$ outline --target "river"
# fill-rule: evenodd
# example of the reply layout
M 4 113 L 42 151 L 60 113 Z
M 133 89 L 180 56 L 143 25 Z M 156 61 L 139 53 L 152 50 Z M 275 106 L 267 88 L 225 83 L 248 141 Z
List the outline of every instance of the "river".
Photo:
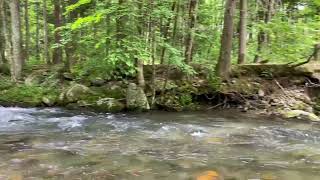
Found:
M 179 113 L 155 112 L 140 114 L 102 114 L 90 112 L 79 112 L 60 109 L 40 109 L 6 108 L 0 107 L 0 179 L 79 179 L 142 180 L 183 180 L 194 179 L 204 171 L 216 171 L 227 180 L 320 180 L 320 124 L 297 121 L 288 121 L 230 111 Z

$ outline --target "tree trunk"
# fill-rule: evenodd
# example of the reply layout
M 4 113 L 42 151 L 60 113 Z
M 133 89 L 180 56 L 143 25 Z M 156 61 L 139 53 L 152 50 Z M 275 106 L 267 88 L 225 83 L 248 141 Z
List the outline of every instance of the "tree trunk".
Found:
M 150 104 L 152 108 L 155 102 L 156 91 L 155 88 L 156 71 L 155 62 L 157 49 L 156 51 L 156 34 L 155 36 L 156 26 L 154 21 L 154 17 L 152 15 L 154 8 L 154 0 L 150 0 L 150 11 L 149 15 L 150 15 L 149 21 L 150 33 L 150 44 L 151 54 L 152 72 L 152 77 L 151 81 L 152 87 L 152 93 L 151 102 Z
M 140 58 L 138 58 L 136 59 L 137 67 L 137 81 L 139 86 L 144 89 L 145 87 L 144 69 L 144 60 Z M 144 24 L 144 19 L 145 18 L 140 18 L 139 21 L 138 27 L 137 27 L 139 35 L 142 38 L 144 35 L 144 30 L 143 32 Z M 142 17 L 143 17 L 144 12 L 143 11 L 143 1 L 144 0 L 140 1 L 138 5 L 139 7 L 139 12 L 141 16 Z
M 194 45 L 194 41 L 195 27 L 197 16 L 197 10 L 198 0 L 190 0 L 189 3 L 189 15 L 188 30 L 188 34 L 186 39 L 185 54 L 185 61 L 186 63 L 190 63 L 192 62 Z
M 0 0 L 0 5 L 2 5 L 2 8 L 0 8 L 0 13 L 2 17 L 1 21 L 2 27 L 2 31 L 4 36 L 5 50 L 5 56 L 3 56 L 3 60 L 8 61 L 10 64 L 12 61 L 12 54 L 11 41 L 10 34 L 8 30 L 8 19 L 5 6 L 6 4 L 7 3 L 3 0 Z
M 48 27 L 47 8 L 47 1 L 45 0 L 43 0 L 43 16 L 44 28 L 43 26 L 44 30 L 44 49 L 43 47 L 44 51 L 44 57 L 45 61 L 47 64 L 51 64 L 49 50 L 49 46 Z
M 1 10 L 0 17 L 0 67 L 3 63 L 4 65 L 5 59 L 5 38 L 3 30 L 3 23 L 2 23 L 4 20 L 3 13 L 2 13 L 4 6 L 3 7 L 4 3 L 4 0 L 0 0 L 0 12 Z
M 39 41 L 40 33 L 40 14 L 39 16 L 40 12 L 40 2 L 35 2 L 35 6 L 36 18 L 36 36 L 35 34 L 36 38 L 35 36 L 36 55 L 35 56 L 38 61 L 40 60 L 40 45 Z
M 274 0 L 266 0 L 264 4 L 263 10 L 260 10 L 258 13 L 259 19 L 264 21 L 265 25 L 266 24 L 270 22 L 273 15 L 274 8 Z M 257 63 L 261 61 L 260 54 L 265 46 L 269 43 L 269 38 L 267 34 L 263 31 L 261 29 L 258 35 L 258 41 L 257 54 L 254 59 L 254 62 Z
M 76 34 L 73 32 L 71 32 L 71 37 L 72 37 L 70 41 L 65 45 L 65 53 L 66 57 L 65 62 L 65 69 L 66 71 L 70 71 L 71 70 L 71 66 L 76 62 L 75 54 L 76 50 L 76 46 L 77 46 L 75 41 L 73 40 L 77 39 Z M 75 20 L 77 17 L 78 12 L 74 11 L 70 13 L 68 18 L 66 17 L 64 21 L 65 21 L 65 23 L 71 22 Z M 76 0 L 69 0 L 67 3 L 67 5 L 72 5 L 76 3 L 78 1 Z
M 247 0 L 240 0 L 240 16 L 239 31 L 240 29 L 239 38 L 239 49 L 238 60 L 238 64 L 242 64 L 245 62 L 246 58 L 246 54 L 247 36 Z
M 29 12 L 28 7 L 29 5 L 28 0 L 25 0 L 24 7 L 25 13 L 24 17 L 25 23 L 25 61 L 28 61 L 29 57 L 29 52 L 30 52 L 29 48 L 30 42 L 30 36 L 29 19 Z
M 234 28 L 233 21 L 235 8 L 236 4 L 236 0 L 227 0 L 226 3 L 225 7 L 224 24 L 223 31 L 221 39 L 221 43 L 220 54 L 217 66 L 216 67 L 216 72 L 217 76 L 221 78 L 221 80 L 228 80 L 230 75 L 231 67 L 231 57 L 232 49 L 233 29 Z
M 127 0 L 118 0 L 119 10 L 118 8 L 119 14 L 116 23 L 117 36 L 116 37 L 120 47 L 122 47 L 122 41 L 125 37 L 126 36 L 124 31 L 126 22 L 127 20 L 127 16 L 122 13 L 121 11 L 123 10 L 123 6 L 125 5 Z
M 168 43 L 170 39 L 168 38 L 171 21 L 171 18 L 169 18 L 167 24 L 166 24 L 162 33 L 162 35 L 164 39 L 165 43 Z M 164 64 L 164 60 L 166 51 L 166 46 L 163 46 L 161 50 L 160 59 L 160 64 Z M 171 13 L 175 13 L 176 5 L 177 3 L 174 1 L 172 5 L 171 11 L 173 12 Z
M 320 42 L 318 45 L 317 43 L 314 47 L 314 59 L 312 60 L 316 61 L 320 61 Z
M 12 0 L 9 2 L 11 17 L 12 38 L 12 42 L 13 56 L 11 64 L 11 76 L 13 81 L 17 81 L 17 80 L 21 79 L 22 67 L 22 61 L 23 63 L 22 55 L 21 36 L 21 26 L 19 10 L 19 0 Z
M 53 53 L 53 58 L 52 60 L 53 64 L 60 64 L 62 61 L 62 48 L 60 47 L 61 41 L 61 37 L 59 28 L 60 28 L 62 24 L 61 9 L 61 5 L 60 0 L 54 0 L 54 7 L 55 29 L 54 35 L 55 41 L 56 46 L 59 46 L 57 47 L 55 47 Z

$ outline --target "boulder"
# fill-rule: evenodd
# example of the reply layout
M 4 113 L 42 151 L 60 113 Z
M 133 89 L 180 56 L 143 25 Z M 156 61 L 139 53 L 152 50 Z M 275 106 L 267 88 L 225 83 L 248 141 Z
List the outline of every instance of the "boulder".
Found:
M 41 74 L 40 74 L 37 72 L 33 73 L 30 74 L 30 75 L 26 77 L 25 81 L 25 85 L 30 86 L 38 85 L 42 83 L 44 81 L 45 77 Z
M 131 110 L 150 110 L 150 106 L 148 102 L 148 100 L 144 91 L 141 87 L 138 86 L 134 83 L 130 83 L 128 86 L 127 90 L 126 99 L 126 104 L 128 109 Z
M 167 80 L 167 83 L 165 79 L 156 79 L 155 82 L 155 89 L 158 93 L 159 92 L 163 90 L 170 90 L 178 87 L 173 80 Z M 163 89 L 165 84 L 166 82 L 166 85 L 165 89 Z
M 94 79 L 90 79 L 90 82 L 92 86 L 97 86 L 98 87 L 103 86 L 106 82 L 104 79 L 100 78 L 96 78 Z
M 284 118 L 289 119 L 294 118 L 307 120 L 311 121 L 315 121 L 319 122 L 320 120 L 320 118 L 316 115 L 314 113 L 308 112 L 301 110 L 284 110 L 286 111 L 281 111 L 280 113 Z
M 64 72 L 62 75 L 65 80 L 71 81 L 75 79 L 75 77 L 73 76 L 74 75 L 68 72 Z
M 77 101 L 82 99 L 85 96 L 92 94 L 89 88 L 86 86 L 79 84 L 73 84 L 67 89 L 64 95 L 60 95 L 60 101 L 61 99 L 62 98 L 66 98 L 64 99 L 68 101 L 66 102 L 77 102 Z
M 43 98 L 42 96 L 42 101 L 46 106 L 51 107 L 56 103 L 56 98 L 55 97 L 45 96 Z
M 118 100 L 113 98 L 101 98 L 103 99 L 99 99 L 94 106 L 95 110 L 96 110 L 104 112 L 119 112 L 125 109 L 125 105 Z

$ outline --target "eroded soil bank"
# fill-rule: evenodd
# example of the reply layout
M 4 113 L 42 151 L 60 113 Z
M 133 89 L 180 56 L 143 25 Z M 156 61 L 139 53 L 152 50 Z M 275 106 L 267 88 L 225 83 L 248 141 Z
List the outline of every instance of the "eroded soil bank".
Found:
M 29 75 L 24 78 L 19 84 L 13 84 L 7 75 L 1 75 L 0 92 L 0 104 L 4 106 L 48 107 L 59 106 L 74 109 L 86 109 L 103 112 L 143 111 L 154 110 L 177 111 L 210 110 L 224 108 L 235 108 L 242 112 L 251 111 L 264 114 L 281 116 L 285 118 L 299 118 L 314 121 L 320 121 L 317 115 L 320 108 L 317 103 L 320 91 L 318 86 L 320 74 L 320 64 L 308 64 L 298 67 L 294 67 L 289 64 L 252 64 L 233 67 L 232 77 L 229 82 L 222 82 L 214 76 L 210 68 L 194 66 L 195 75 L 189 76 L 176 68 L 165 66 L 157 66 L 156 71 L 157 77 L 154 82 L 151 80 L 152 68 L 145 65 L 146 86 L 144 90 L 135 84 L 136 80 L 131 77 L 124 77 L 112 80 L 91 77 L 90 74 L 81 78 L 77 78 L 71 73 L 62 72 L 61 67 L 35 67 Z

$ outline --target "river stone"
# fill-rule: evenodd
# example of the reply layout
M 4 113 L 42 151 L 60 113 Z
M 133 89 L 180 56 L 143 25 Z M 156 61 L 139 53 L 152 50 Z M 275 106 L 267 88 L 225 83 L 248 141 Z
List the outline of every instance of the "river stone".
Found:
M 100 99 L 96 102 L 95 109 L 100 111 L 107 112 L 118 112 L 122 111 L 125 107 L 125 105 L 118 100 L 113 98 L 104 98 Z
M 90 95 L 91 93 L 90 89 L 86 86 L 79 84 L 74 84 L 68 89 L 67 90 L 65 94 L 65 99 L 69 102 L 75 102 L 79 100 L 84 96 Z
M 143 89 L 135 84 L 136 83 L 130 83 L 128 86 L 127 90 L 126 99 L 127 108 L 130 110 L 150 110 L 150 108 L 146 94 L 145 94 Z
M 49 107 L 53 106 L 56 102 L 56 99 L 52 97 L 42 97 L 42 101 L 45 105 Z
M 318 121 L 316 122 L 320 121 L 320 118 L 316 115 L 314 113 L 308 112 L 301 110 L 286 110 L 288 111 L 284 111 L 280 112 L 283 117 L 287 119 L 293 118 L 302 119 L 313 121 Z

